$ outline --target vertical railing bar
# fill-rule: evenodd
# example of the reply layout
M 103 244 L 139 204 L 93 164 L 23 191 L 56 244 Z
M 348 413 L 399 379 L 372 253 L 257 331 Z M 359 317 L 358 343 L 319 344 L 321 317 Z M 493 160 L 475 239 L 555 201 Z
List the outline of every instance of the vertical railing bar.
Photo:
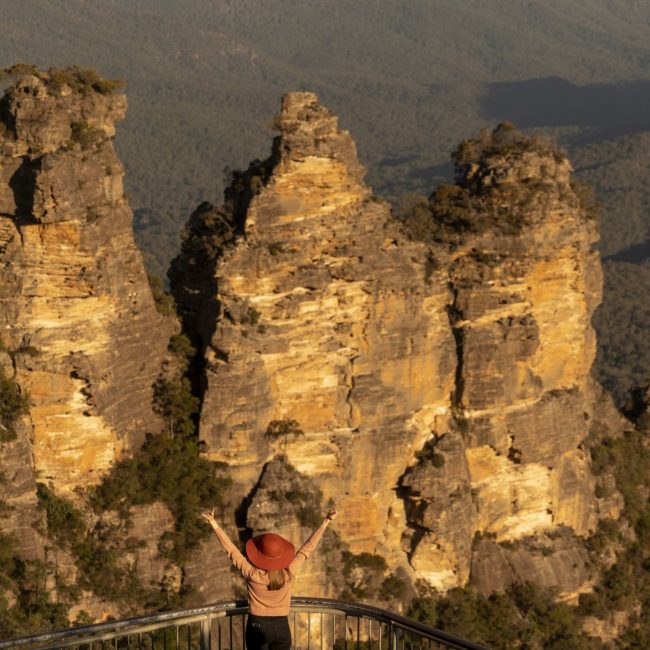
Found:
M 245 635 L 247 616 L 246 614 L 243 614 L 241 618 L 242 618 L 242 650 L 246 650 Z
M 221 626 L 222 620 L 220 617 L 218 620 L 217 618 L 218 626 L 218 650 L 222 650 L 222 633 Z
M 378 642 L 379 646 L 379 650 L 382 650 L 382 623 L 380 620 L 379 625 L 379 637 Z
M 308 615 L 307 634 L 308 638 L 307 639 L 307 650 L 311 650 L 310 644 L 311 642 L 311 611 L 306 614 Z
M 360 637 L 361 617 L 357 615 L 357 635 L 356 646 L 356 650 L 360 650 Z
M 298 648 L 297 641 L 297 621 L 296 623 L 297 616 L 295 610 L 293 613 L 293 642 L 294 648 Z
M 321 611 L 320 616 L 320 650 L 323 650 L 323 635 L 324 631 L 323 626 L 323 614 Z
M 233 650 L 233 618 L 231 615 L 229 618 L 229 650 Z
M 367 620 L 368 622 L 368 650 L 372 650 L 372 619 L 368 618 Z

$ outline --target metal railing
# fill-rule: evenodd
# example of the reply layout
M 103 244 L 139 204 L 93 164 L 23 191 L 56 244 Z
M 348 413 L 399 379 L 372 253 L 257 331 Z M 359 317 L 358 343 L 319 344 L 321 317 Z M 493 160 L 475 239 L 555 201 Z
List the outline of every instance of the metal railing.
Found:
M 0 649 L 43 650 L 245 650 L 244 633 L 248 608 L 246 600 L 219 603 L 204 607 L 91 625 L 0 642 Z M 474 650 L 486 650 L 481 646 L 385 610 L 370 606 L 330 599 L 293 597 L 289 621 L 292 629 L 294 650 L 435 650 L 448 648 Z

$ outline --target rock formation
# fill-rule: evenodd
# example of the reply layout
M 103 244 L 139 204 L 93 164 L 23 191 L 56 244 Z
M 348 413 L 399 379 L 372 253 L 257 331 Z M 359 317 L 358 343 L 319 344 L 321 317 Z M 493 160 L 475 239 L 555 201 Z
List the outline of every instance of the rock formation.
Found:
M 256 179 L 261 187 L 248 203 L 243 234 L 218 260 L 212 286 L 218 287 L 219 320 L 198 326 L 202 332 L 213 332 L 206 348 L 206 385 L 201 414 L 200 434 L 210 459 L 227 462 L 244 495 L 255 487 L 263 465 L 279 454 L 285 455 L 291 465 L 314 480 L 327 499 L 333 497 L 346 514 L 336 525 L 352 551 L 380 553 L 398 559 L 405 522 L 403 505 L 395 490 L 400 476 L 441 419 L 446 419 L 454 375 L 454 343 L 445 308 L 448 301 L 448 288 L 435 277 L 427 278 L 425 245 L 408 240 L 390 214 L 388 205 L 374 199 L 364 184 L 351 136 L 337 128 L 337 120 L 309 93 L 291 93 L 284 98 L 279 123 L 281 134 L 270 160 L 260 166 L 270 175 Z M 276 441 L 266 435 L 271 422 L 296 421 L 305 434 L 280 436 Z
M 51 480 L 61 490 L 97 481 L 98 475 L 126 450 L 137 447 L 146 432 L 160 430 L 160 420 L 151 410 L 152 384 L 158 374 L 171 329 L 154 307 L 140 254 L 133 241 L 132 215 L 122 188 L 123 169 L 113 148 L 114 123 L 124 117 L 126 98 L 107 89 L 105 80 L 83 78 L 83 72 L 60 71 L 49 74 L 33 72 L 9 86 L 0 102 L 0 313 L 2 345 L 11 352 L 13 376 L 29 399 L 33 468 L 41 480 Z
M 589 376 L 596 349 L 591 317 L 601 295 L 601 268 L 594 245 L 597 240 L 596 222 L 584 211 L 571 185 L 569 161 L 545 143 L 526 140 L 507 125 L 462 145 L 456 155 L 458 178 L 455 186 L 440 188 L 432 198 L 433 221 L 439 226 L 433 237 L 433 248 L 445 262 L 452 299 L 448 307 L 457 350 L 455 387 L 450 404 L 455 413 L 455 428 L 435 442 L 440 468 L 423 459 L 403 477 L 413 525 L 424 528 L 410 557 L 412 566 L 436 585 L 450 586 L 469 577 L 471 560 L 489 562 L 482 554 L 485 543 L 469 553 L 475 532 L 492 537 L 497 542 L 508 542 L 564 528 L 584 536 L 594 529 L 598 516 L 587 452 L 580 446 L 589 431 L 596 394 Z M 574 588 L 583 582 L 585 571 L 564 571 L 565 563 L 553 570 L 549 561 L 546 570 L 510 570 L 515 579 L 536 574 L 543 585 L 569 592 L 566 576 L 570 574 Z M 473 575 L 486 592 L 501 584 L 498 564 Z M 466 223 L 453 215 L 460 203 Z M 573 553 L 581 554 L 577 542 Z M 578 564 L 585 565 L 584 553 Z
M 462 144 L 455 156 L 457 181 L 441 187 L 410 216 L 398 221 L 365 183 L 353 140 L 312 92 L 285 95 L 270 156 L 233 175 L 222 208 L 202 204 L 190 219 L 181 252 L 170 272 L 171 285 L 198 356 L 165 364 L 167 343 L 176 324 L 157 313 L 131 230 L 131 213 L 122 190 L 122 168 L 111 145 L 115 121 L 123 117 L 126 101 L 104 81 L 79 70 L 24 74 L 4 92 L 0 107 L 0 379 L 30 402 L 28 411 L 18 409 L 11 436 L 0 434 L 5 503 L 16 506 L 2 525 L 20 540 L 26 557 L 51 560 L 69 584 L 84 580 L 69 542 L 44 555 L 44 514 L 35 498 L 36 478 L 79 502 L 75 488 L 92 486 L 115 461 L 138 448 L 146 432 L 158 433 L 163 425 L 152 407 L 152 388 L 164 365 L 169 373 L 187 371 L 201 391 L 199 435 L 204 457 L 225 463 L 235 486 L 224 496 L 221 517 L 233 537 L 273 527 L 299 543 L 333 500 L 344 512 L 299 583 L 302 593 L 337 596 L 363 574 L 359 557 L 374 565 L 373 584 L 379 585 L 385 573 L 445 590 L 471 582 L 485 594 L 527 579 L 569 596 L 589 588 L 591 578 L 582 542 L 603 516 L 616 516 L 621 500 L 611 493 L 597 500 L 584 440 L 593 427 L 618 427 L 590 376 L 596 343 L 590 321 L 601 294 L 596 227 L 572 185 L 568 160 L 547 144 L 528 140 L 506 125 Z M 143 533 L 155 527 L 170 542 L 178 532 L 173 507 L 140 502 L 126 514 L 113 504 L 76 525 L 118 555 L 120 571 L 138 571 L 144 592 L 170 594 L 189 589 L 194 604 L 241 594 L 228 575 L 228 561 L 210 539 L 175 564 L 160 557 L 160 540 Z M 97 616 L 120 613 L 108 586 L 102 594 L 85 593 L 75 607 Z
M 171 284 L 204 345 L 205 381 L 200 430 L 208 458 L 227 462 L 244 496 L 256 494 L 264 465 L 281 456 L 345 511 L 338 528 L 350 551 L 376 553 L 441 590 L 467 583 L 472 567 L 483 591 L 502 589 L 515 579 L 529 579 L 570 594 L 586 585 L 586 571 L 567 568 L 587 561 L 577 537 L 591 532 L 599 517 L 587 455 L 581 446 L 591 424 L 597 395 L 590 378 L 595 342 L 590 320 L 601 294 L 596 227 L 572 188 L 569 162 L 550 146 L 526 140 L 507 126 L 463 144 L 457 153 L 458 183 L 440 188 L 428 208 L 429 245 L 414 240 L 364 184 L 353 141 L 311 92 L 285 95 L 271 157 L 235 176 L 223 210 L 204 206 L 193 216 Z M 250 509 L 246 525 L 255 531 L 259 522 Z M 556 551 L 553 563 L 535 561 Z M 517 560 L 508 554 L 517 542 Z

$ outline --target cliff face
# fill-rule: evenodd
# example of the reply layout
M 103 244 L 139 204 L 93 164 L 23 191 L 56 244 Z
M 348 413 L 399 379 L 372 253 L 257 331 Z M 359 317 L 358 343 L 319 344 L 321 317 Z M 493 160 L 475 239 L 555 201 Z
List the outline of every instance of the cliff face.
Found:
M 453 378 L 453 341 L 444 306 L 448 299 L 446 285 L 425 277 L 425 246 L 408 241 L 390 215 L 388 205 L 374 200 L 363 182 L 351 136 L 337 129 L 336 120 L 309 92 L 285 96 L 280 117 L 281 138 L 276 143 L 272 173 L 248 206 L 244 236 L 220 258 L 215 275 L 220 316 L 206 350 L 207 384 L 201 415 L 200 436 L 206 444 L 208 458 L 227 462 L 246 493 L 258 482 L 261 466 L 275 455 L 285 453 L 291 466 L 314 479 L 327 498 L 334 498 L 347 515 L 338 526 L 352 550 L 398 555 L 404 521 L 403 508 L 394 488 L 403 469 L 428 437 L 437 418 L 444 417 Z M 270 422 L 295 420 L 305 434 L 281 436 L 276 442 L 265 435 Z
M 91 483 L 125 450 L 136 446 L 147 432 L 160 430 L 159 418 L 151 411 L 152 384 L 159 372 L 170 329 L 155 309 L 139 252 L 135 246 L 131 227 L 132 215 L 122 189 L 123 169 L 113 148 L 114 123 L 124 117 L 126 98 L 69 74 L 67 78 L 39 73 L 22 77 L 5 91 L 0 104 L 0 313 L 2 345 L 10 351 L 15 379 L 29 398 L 33 468 L 42 480 L 52 480 L 60 490 Z
M 428 246 L 412 240 L 364 184 L 351 138 L 310 92 L 285 95 L 272 156 L 238 177 L 239 195 L 232 189 L 228 211 L 207 210 L 195 214 L 177 270 L 191 258 L 212 260 L 190 293 L 177 278 L 176 293 L 204 337 L 206 376 L 200 430 L 208 458 L 228 462 L 244 497 L 252 492 L 246 525 L 257 531 L 259 522 L 253 513 L 263 466 L 280 455 L 346 512 L 337 527 L 352 552 L 372 552 L 442 590 L 466 583 L 472 570 L 486 592 L 523 577 L 571 593 L 585 584 L 587 571 L 568 568 L 587 561 L 576 538 L 592 530 L 599 516 L 587 456 L 580 446 L 590 425 L 595 397 L 589 374 L 594 355 L 594 334 L 589 320 L 600 299 L 600 266 L 593 248 L 598 234 L 571 186 L 569 162 L 557 152 L 503 132 L 465 143 L 458 155 L 459 183 L 440 190 L 431 207 L 433 235 Z M 535 557 L 553 554 L 556 564 L 536 563 Z M 518 561 L 508 555 L 518 542 Z
M 235 486 L 225 497 L 222 516 L 231 534 L 274 528 L 299 543 L 333 499 L 344 513 L 298 585 L 303 593 L 338 596 L 363 568 L 341 560 L 343 552 L 380 554 L 388 564 L 372 578 L 379 583 L 382 570 L 445 590 L 471 581 L 485 594 L 523 579 L 554 588 L 567 597 L 589 586 L 587 559 L 581 541 L 604 515 L 616 516 L 617 498 L 597 500 L 583 439 L 611 415 L 589 378 L 595 344 L 590 318 L 600 299 L 600 266 L 593 248 L 598 236 L 572 185 L 568 160 L 546 144 L 531 142 L 505 126 L 462 144 L 456 155 L 458 182 L 439 188 L 425 207 L 424 237 L 416 238 L 365 185 L 353 141 L 313 93 L 292 93 L 284 97 L 271 156 L 234 175 L 222 209 L 203 204 L 191 218 L 182 251 L 169 275 L 191 337 L 200 345 L 204 378 L 199 433 L 205 457 L 226 463 Z M 1 498 L 18 508 L 2 524 L 20 539 L 25 556 L 53 561 L 65 581 L 79 582 L 74 557 L 62 547 L 45 559 L 42 539 L 31 524 L 44 524 L 35 495 L 35 475 L 62 493 L 91 484 L 117 459 L 137 447 L 146 432 L 159 432 L 162 423 L 152 410 L 152 387 L 162 368 L 172 323 L 156 312 L 131 231 L 131 214 L 122 190 L 122 169 L 111 144 L 115 122 L 124 116 L 125 98 L 76 75 L 24 75 L 0 99 L 0 369 L 29 399 L 29 411 L 15 421 L 15 440 L 3 443 L 1 470 L 8 480 Z M 175 524 L 170 510 L 159 504 L 132 509 L 129 527 L 112 511 L 88 518 L 89 529 L 131 536 L 135 544 L 120 559 L 149 586 L 169 583 L 171 592 L 191 586 L 196 604 L 238 593 L 218 577 L 227 573 L 227 562 L 212 540 L 201 545 L 182 568 L 164 565 L 155 539 L 142 531 L 170 532 Z M 78 606 L 97 616 L 121 611 L 87 592 Z M 333 576 L 328 568 L 344 565 L 349 575 Z
M 469 576 L 471 563 L 476 584 L 487 591 L 504 582 L 502 564 L 506 563 L 509 580 L 535 575 L 544 585 L 570 591 L 586 579 L 585 556 L 574 542 L 570 564 L 584 568 L 566 572 L 567 562 L 545 562 L 546 569 L 513 569 L 514 560 L 498 560 L 486 550 L 489 542 L 509 542 L 563 528 L 582 536 L 594 529 L 598 516 L 587 454 L 581 445 L 593 420 L 594 393 L 589 376 L 596 345 L 590 318 L 601 296 L 601 269 L 595 246 L 597 234 L 594 220 L 585 213 L 571 185 L 569 161 L 541 143 L 527 142 L 504 127 L 481 139 L 465 143 L 458 152 L 459 176 L 456 187 L 439 191 L 433 201 L 433 213 L 450 211 L 446 193 L 464 201 L 469 222 L 463 233 L 440 231 L 434 238 L 441 257 L 448 254 L 448 276 L 452 299 L 448 309 L 457 352 L 456 381 L 452 401 L 456 417 L 456 427 L 436 444 L 440 468 L 424 460 L 407 472 L 403 484 L 408 488 L 411 522 L 426 529 L 411 555 L 411 564 L 435 583 L 450 586 Z M 488 538 L 469 554 L 475 532 Z

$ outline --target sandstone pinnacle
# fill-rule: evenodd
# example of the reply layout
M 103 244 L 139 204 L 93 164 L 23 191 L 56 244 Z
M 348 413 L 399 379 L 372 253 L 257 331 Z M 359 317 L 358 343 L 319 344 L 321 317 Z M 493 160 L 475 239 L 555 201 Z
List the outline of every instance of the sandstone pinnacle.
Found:
M 506 126 L 462 144 L 456 154 L 457 184 L 441 187 L 430 200 L 429 246 L 411 239 L 364 183 L 353 140 L 312 92 L 284 95 L 272 155 L 239 174 L 226 194 L 240 234 L 229 239 L 193 291 L 207 306 L 196 324 L 204 339 L 206 376 L 199 432 L 208 458 L 228 463 L 244 495 L 256 487 L 263 464 L 282 458 L 346 510 L 341 536 L 352 551 L 377 553 L 440 590 L 463 585 L 473 571 L 485 592 L 504 587 L 490 578 L 493 573 L 505 582 L 526 578 L 571 595 L 588 579 L 585 571 L 568 571 L 566 561 L 584 568 L 586 560 L 579 537 L 592 531 L 600 515 L 588 458 L 582 447 L 596 399 L 590 377 L 595 350 L 591 316 L 600 298 L 601 271 L 593 246 L 598 234 L 574 190 L 567 158 L 548 145 L 529 140 Z M 211 222 L 215 240 L 223 241 L 214 211 L 197 216 L 186 239 L 194 259 L 209 240 Z M 295 421 L 305 434 L 278 442 L 266 434 L 271 422 Z M 562 529 L 558 564 L 546 574 L 537 559 Z M 498 545 L 530 538 L 540 541 L 513 559 Z M 519 562 L 522 573 L 501 570 L 510 561 Z M 479 548 L 473 543 L 477 535 L 487 539 Z
M 0 316 L 2 344 L 12 355 L 16 381 L 30 397 L 29 435 L 33 457 L 33 470 L 64 491 L 96 480 L 126 450 L 139 446 L 146 432 L 160 429 L 160 419 L 151 411 L 152 385 L 160 370 L 170 328 L 154 306 L 140 254 L 133 241 L 132 214 L 122 187 L 123 169 L 112 144 L 116 121 L 123 119 L 127 101 L 114 91 L 116 84 L 100 78 L 95 72 L 77 68 L 20 74 L 15 68 L 7 73 L 10 82 L 0 100 Z

